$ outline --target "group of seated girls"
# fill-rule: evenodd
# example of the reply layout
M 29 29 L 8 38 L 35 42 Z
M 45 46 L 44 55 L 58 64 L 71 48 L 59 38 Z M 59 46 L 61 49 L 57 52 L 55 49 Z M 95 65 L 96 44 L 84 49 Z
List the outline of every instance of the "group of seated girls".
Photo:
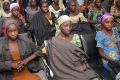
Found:
M 3 80 L 43 80 L 47 80 L 47 79 L 44 72 L 41 68 L 41 66 L 38 61 L 41 56 L 41 52 L 39 47 L 38 47 L 30 40 L 25 36 L 19 35 L 19 28 L 17 23 L 16 20 L 12 19 L 8 19 L 5 23 L 6 27 L 6 36 L 0 40 L 0 67 L 0 79 Z M 54 37 L 50 40 L 47 41 L 47 45 L 46 47 L 48 59 L 48 62 L 53 72 L 54 76 L 54 80 L 80 80 L 78 79 L 85 80 L 100 80 L 99 76 L 90 68 L 87 62 L 87 56 L 84 51 L 79 48 L 80 47 L 81 47 L 79 39 L 73 37 L 78 35 L 71 35 L 70 32 L 72 28 L 71 20 L 69 16 L 65 15 L 64 15 L 58 18 L 58 22 L 60 30 L 60 32 L 58 36 Z

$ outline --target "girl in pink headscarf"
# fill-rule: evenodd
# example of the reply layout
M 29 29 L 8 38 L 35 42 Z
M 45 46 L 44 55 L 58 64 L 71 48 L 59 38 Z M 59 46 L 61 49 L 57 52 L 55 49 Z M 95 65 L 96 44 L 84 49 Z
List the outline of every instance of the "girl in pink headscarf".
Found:
M 109 67 L 111 66 L 107 63 L 116 62 L 120 60 L 120 39 L 118 31 L 116 28 L 112 28 L 114 27 L 114 17 L 109 13 L 105 13 L 102 17 L 102 30 L 97 32 L 96 37 L 97 38 L 95 38 L 97 42 L 97 46 L 99 51 L 100 56 L 101 56 L 103 61 L 103 65 L 106 69 L 110 71 L 114 69 L 111 67 Z M 117 64 L 117 66 L 118 67 L 117 69 L 119 73 L 120 69 L 120 65 Z M 113 64 L 112 66 L 114 66 Z M 114 67 L 116 68 L 116 66 Z M 116 73 L 117 75 L 117 72 Z

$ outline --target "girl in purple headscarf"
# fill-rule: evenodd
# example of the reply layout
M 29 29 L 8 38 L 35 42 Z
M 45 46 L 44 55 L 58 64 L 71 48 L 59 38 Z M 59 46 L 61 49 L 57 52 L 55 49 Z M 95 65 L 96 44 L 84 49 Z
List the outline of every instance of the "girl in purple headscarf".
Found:
M 114 17 L 109 13 L 105 13 L 102 17 L 102 30 L 97 32 L 96 37 L 97 38 L 95 38 L 97 42 L 97 46 L 99 51 L 100 56 L 101 56 L 103 61 L 103 65 L 107 70 L 111 71 L 112 69 L 108 64 L 108 62 L 115 62 L 120 60 L 120 53 L 119 55 L 120 51 L 119 53 L 120 49 L 120 39 L 118 31 L 116 28 L 112 28 L 114 27 Z M 118 65 L 117 65 L 118 67 L 120 66 Z

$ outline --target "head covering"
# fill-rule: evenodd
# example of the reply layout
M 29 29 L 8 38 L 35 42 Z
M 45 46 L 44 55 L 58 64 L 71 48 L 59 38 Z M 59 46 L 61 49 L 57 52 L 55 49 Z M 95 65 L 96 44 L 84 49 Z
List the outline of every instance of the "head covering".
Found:
M 19 7 L 19 4 L 17 3 L 13 3 L 11 4 L 10 5 L 10 11 L 15 7 Z
M 16 20 L 12 18 L 5 20 L 5 26 L 7 29 L 10 24 L 14 24 L 18 27 L 19 26 Z
M 71 21 L 70 17 L 66 15 L 64 15 L 60 16 L 57 20 L 56 31 L 55 36 L 58 36 L 61 31 L 60 28 L 61 24 L 62 24 L 67 21 Z
M 7 3 L 11 3 L 10 2 L 9 0 L 4 0 L 3 3 L 3 4 L 7 2 Z
M 105 13 L 102 17 L 102 21 L 103 23 L 106 19 L 111 18 L 115 18 L 109 13 Z
M 62 24 L 67 21 L 71 21 L 70 17 L 66 15 L 63 15 L 59 17 L 57 21 L 58 23 L 59 28 L 61 25 Z

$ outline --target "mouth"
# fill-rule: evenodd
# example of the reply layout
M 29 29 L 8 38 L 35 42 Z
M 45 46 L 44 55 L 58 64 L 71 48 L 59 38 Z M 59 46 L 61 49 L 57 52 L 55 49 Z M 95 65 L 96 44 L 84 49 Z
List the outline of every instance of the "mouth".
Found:
M 17 36 L 10 36 L 13 38 L 17 38 Z

